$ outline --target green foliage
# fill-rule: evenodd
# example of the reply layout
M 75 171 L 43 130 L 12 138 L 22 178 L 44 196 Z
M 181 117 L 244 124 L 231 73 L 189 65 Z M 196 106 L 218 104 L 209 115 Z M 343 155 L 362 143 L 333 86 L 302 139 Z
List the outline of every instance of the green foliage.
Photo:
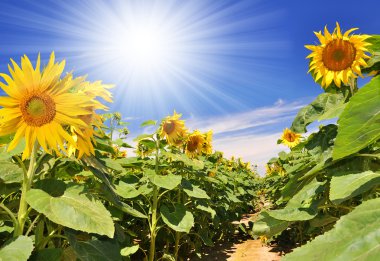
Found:
M 366 147 L 380 138 L 380 94 L 379 90 L 380 82 L 380 75 L 374 78 L 354 95 L 346 107 L 338 121 L 338 133 L 333 152 L 333 157 L 335 160 L 343 158 L 355 153 Z
M 194 218 L 191 212 L 187 211 L 185 206 L 182 204 L 177 203 L 172 207 L 175 208 L 171 211 L 169 207 L 165 206 L 166 205 L 161 206 L 160 210 L 162 217 L 163 221 L 171 228 L 176 231 L 189 233 L 194 224 Z
M 114 225 L 110 215 L 106 208 L 99 202 L 89 198 L 91 196 L 84 194 L 82 186 L 73 186 L 67 188 L 62 196 L 58 197 L 52 197 L 47 193 L 39 189 L 32 189 L 27 194 L 27 201 L 30 206 L 38 212 L 43 214 L 52 221 L 58 224 L 74 229 L 90 233 L 96 233 L 102 235 L 106 235 L 112 238 L 114 233 Z
M 380 198 L 365 201 L 350 213 L 343 217 L 338 221 L 333 229 L 318 237 L 304 246 L 296 249 L 291 253 L 285 256 L 284 260 L 376 260 L 380 254 L 380 248 L 378 243 L 380 239 Z
M 0 260 L 3 261 L 27 261 L 32 252 L 33 248 L 33 242 L 31 238 L 29 237 L 24 236 L 20 236 L 16 238 L 16 239 L 0 249 Z
M 317 120 L 319 121 L 333 118 L 338 117 L 341 113 L 345 106 L 345 100 L 346 98 L 343 93 L 322 93 L 311 103 L 300 110 L 294 120 L 292 124 L 291 129 L 295 132 L 300 133 L 304 133 L 307 131 L 306 128 L 309 124 Z

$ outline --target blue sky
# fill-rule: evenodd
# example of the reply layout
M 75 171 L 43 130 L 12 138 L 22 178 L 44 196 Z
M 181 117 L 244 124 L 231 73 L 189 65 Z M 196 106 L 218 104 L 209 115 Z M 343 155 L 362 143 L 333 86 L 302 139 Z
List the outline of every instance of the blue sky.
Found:
M 321 30 L 326 24 L 332 31 L 337 20 L 344 30 L 354 27 L 360 27 L 359 33 L 379 34 L 380 19 L 376 19 L 380 4 L 377 0 L 363 1 L 362 6 L 356 1 L 282 1 L 278 0 L 266 1 L 251 0 L 243 1 L 214 1 L 210 0 L 174 1 L 127 1 L 20 1 L 2 0 L 0 12 L 0 72 L 6 72 L 10 57 L 19 62 L 21 55 L 26 54 L 34 60 L 39 52 L 46 63 L 50 52 L 54 50 L 58 59 L 66 59 L 68 71 L 74 71 L 75 75 L 87 74 L 89 80 L 101 80 L 106 83 L 116 84 L 113 90 L 115 99 L 110 109 L 120 111 L 131 124 L 132 137 L 143 131 L 137 127 L 143 121 L 149 119 L 160 119 L 176 110 L 182 113 L 191 128 L 214 129 L 216 149 L 224 150 L 228 156 L 234 154 L 262 165 L 270 156 L 285 148 L 275 142 L 284 128 L 289 126 L 298 109 L 309 102 L 322 91 L 307 73 L 308 62 L 305 58 L 309 52 L 302 46 L 318 42 L 312 31 Z

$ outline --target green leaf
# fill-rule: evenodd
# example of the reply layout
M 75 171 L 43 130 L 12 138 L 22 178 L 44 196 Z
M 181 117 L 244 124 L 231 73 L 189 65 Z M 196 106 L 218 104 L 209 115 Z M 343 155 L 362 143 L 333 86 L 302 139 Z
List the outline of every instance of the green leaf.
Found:
M 193 185 L 192 183 L 186 180 L 183 180 L 182 183 L 182 187 L 184 191 L 188 196 L 196 198 L 201 198 L 208 199 L 210 198 L 205 191 L 198 186 Z
M 359 151 L 380 138 L 380 93 L 379 89 L 380 83 L 380 75 L 374 78 L 357 92 L 351 99 L 342 114 L 338 121 L 338 135 L 337 135 L 333 152 L 333 159 L 337 160 L 355 153 Z
M 30 259 L 30 261 L 61 261 L 63 253 L 63 249 L 59 248 L 46 248 L 48 249 L 43 249 L 39 250 L 32 255 Z
M 117 171 L 122 172 L 124 171 L 124 169 L 118 161 L 113 159 L 107 158 L 101 160 L 104 161 L 105 165 L 109 168 Z
M 286 208 L 296 208 L 309 207 L 312 200 L 317 194 L 323 191 L 323 186 L 326 182 L 319 182 L 315 179 L 314 178 L 311 182 L 306 185 L 295 195 L 289 200 L 286 206 Z
M 209 206 L 205 205 L 207 204 L 198 203 L 196 206 L 196 209 L 198 209 L 211 214 L 211 218 L 213 219 L 216 215 L 216 211 Z
M 157 124 L 157 121 L 153 120 L 148 120 L 144 122 L 139 126 L 143 127 L 155 125 Z
M 23 179 L 23 170 L 17 165 L 13 163 L 6 161 L 0 161 L 0 180 L 5 183 L 20 183 Z
M 52 221 L 58 224 L 74 229 L 90 233 L 96 233 L 101 235 L 105 235 L 112 238 L 114 233 L 114 225 L 110 214 L 103 204 L 98 201 L 89 199 L 86 194 L 83 193 L 83 188 L 80 186 L 73 186 L 68 188 L 67 188 L 63 195 L 59 197 L 53 197 L 41 190 L 37 189 L 31 189 L 27 194 L 27 201 L 30 206 L 38 212 L 43 214 Z
M 141 191 L 137 190 L 134 185 L 126 183 L 122 181 L 120 181 L 118 185 L 115 186 L 115 190 L 118 195 L 122 197 L 127 199 L 134 198 L 140 195 L 141 193 Z
M 285 209 L 281 209 L 268 211 L 268 214 L 272 217 L 279 220 L 290 221 L 300 221 L 309 220 L 313 218 L 317 215 L 317 212 L 312 209 L 308 208 L 283 208 Z
M 158 175 L 152 170 L 147 169 L 146 171 L 146 175 L 148 176 L 150 181 L 154 184 L 159 187 L 164 188 L 168 190 L 171 190 L 178 186 L 181 183 L 182 177 L 183 176 L 170 174 L 164 176 L 162 175 Z
M 285 221 L 276 219 L 272 217 L 266 212 L 261 212 L 253 226 L 252 231 L 254 235 L 264 235 L 269 238 L 281 232 L 287 228 L 290 224 L 290 222 Z
M 185 206 L 183 204 L 177 203 L 174 206 L 174 211 L 170 211 L 168 207 L 166 205 L 162 205 L 160 209 L 162 220 L 171 228 L 176 231 L 189 233 L 191 228 L 194 224 L 194 218 L 191 212 L 187 211 Z
M 74 248 L 75 254 L 79 257 L 81 261 L 121 261 L 122 259 L 120 252 L 120 248 L 116 240 L 100 240 L 96 239 L 87 241 L 78 241 L 73 233 L 67 232 L 70 245 Z M 66 229 L 65 232 L 66 234 Z
M 119 147 L 130 148 L 134 148 L 134 147 L 126 143 L 123 139 L 119 138 L 120 139 L 116 139 L 116 140 L 112 142 L 115 144 Z
M 343 93 L 322 93 L 311 103 L 300 110 L 294 120 L 291 127 L 292 130 L 298 133 L 304 133 L 307 131 L 306 126 L 313 122 L 317 120 L 324 120 L 334 118 L 339 116 L 342 111 L 344 107 L 345 99 Z
M 153 134 L 142 134 L 138 136 L 133 140 L 133 141 L 137 142 L 143 139 L 150 138 L 154 137 L 153 136 Z
M 302 261 L 309 260 L 332 260 L 336 261 L 355 260 L 377 260 L 380 255 L 380 247 L 379 243 L 380 239 L 380 198 L 365 201 L 353 210 L 352 212 L 342 217 L 336 224 L 334 228 L 316 238 L 302 247 L 297 248 L 291 253 L 285 256 L 283 260 L 298 260 Z
M 380 173 L 370 171 L 366 171 L 361 173 L 352 173 L 339 176 L 333 176 L 331 180 L 330 191 L 330 200 L 335 204 L 339 204 L 344 201 L 351 198 L 361 194 L 380 184 Z
M 31 254 L 33 250 L 33 242 L 31 238 L 24 236 L 19 236 L 13 241 L 1 249 L 0 250 L 0 261 L 24 261 L 28 260 L 28 259 Z
M 129 256 L 137 252 L 139 248 L 139 245 L 135 245 L 133 246 L 126 247 L 122 249 L 121 250 L 120 252 L 122 256 Z

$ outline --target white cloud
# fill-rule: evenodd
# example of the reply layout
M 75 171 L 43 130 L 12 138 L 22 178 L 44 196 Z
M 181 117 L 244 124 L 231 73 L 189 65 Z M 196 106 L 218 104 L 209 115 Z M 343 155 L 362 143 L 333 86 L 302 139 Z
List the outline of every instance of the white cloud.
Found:
M 205 131 L 212 129 L 215 135 L 213 144 L 215 150 L 223 151 L 226 157 L 242 157 L 244 161 L 249 161 L 253 164 L 258 164 L 258 169 L 260 174 L 264 174 L 265 164 L 271 158 L 277 156 L 278 152 L 288 149 L 283 145 L 278 145 L 277 141 L 281 135 L 284 128 L 289 126 L 300 108 L 306 105 L 300 102 L 288 103 L 280 99 L 272 106 L 254 109 L 250 111 L 222 116 L 206 118 L 199 118 L 193 117 L 186 121 L 187 126 L 191 129 L 198 129 Z

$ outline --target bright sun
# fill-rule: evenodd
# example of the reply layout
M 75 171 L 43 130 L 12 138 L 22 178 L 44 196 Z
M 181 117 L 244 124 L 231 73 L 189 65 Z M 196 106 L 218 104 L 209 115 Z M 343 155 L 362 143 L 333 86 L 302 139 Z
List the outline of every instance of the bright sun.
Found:
M 147 71 L 158 71 L 162 70 L 165 63 L 171 60 L 171 55 L 170 48 L 173 44 L 171 35 L 158 27 L 153 25 L 136 24 L 131 27 L 127 27 L 121 32 L 114 32 L 119 35 L 114 49 L 135 71 L 137 73 L 147 73 Z

